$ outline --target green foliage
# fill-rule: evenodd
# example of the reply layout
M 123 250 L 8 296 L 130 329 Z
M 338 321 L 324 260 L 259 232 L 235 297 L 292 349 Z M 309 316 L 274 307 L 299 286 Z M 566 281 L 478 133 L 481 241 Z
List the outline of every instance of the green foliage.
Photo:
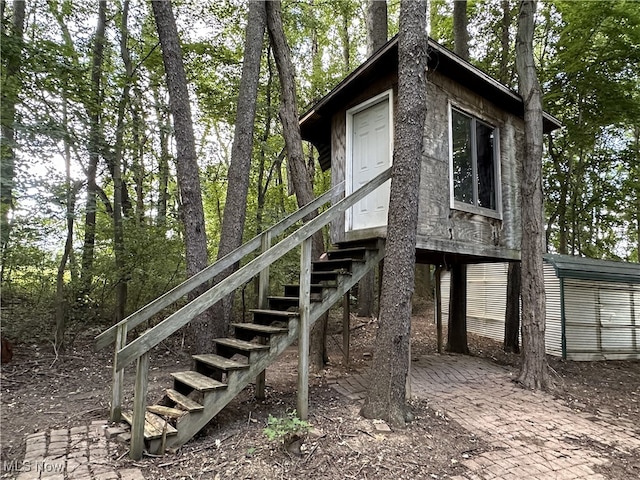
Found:
M 270 441 L 277 441 L 283 443 L 288 439 L 294 436 L 301 436 L 307 433 L 311 427 L 310 423 L 298 418 L 296 410 L 294 410 L 281 417 L 276 417 L 269 415 L 267 423 L 267 427 L 263 430 L 264 433 Z

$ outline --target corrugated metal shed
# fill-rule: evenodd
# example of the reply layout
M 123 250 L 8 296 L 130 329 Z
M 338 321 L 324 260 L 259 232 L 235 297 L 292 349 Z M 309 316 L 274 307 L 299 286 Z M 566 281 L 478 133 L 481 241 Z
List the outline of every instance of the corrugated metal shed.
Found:
M 545 254 L 544 257 L 545 262 L 553 266 L 558 278 L 566 278 L 630 284 L 640 284 L 640 264 L 636 263 L 599 260 L 566 255 Z
M 604 360 L 640 359 L 640 264 L 596 260 L 560 255 L 545 255 L 544 271 L 546 296 L 546 350 L 548 354 L 579 361 Z M 468 265 L 468 331 L 500 341 L 503 341 L 507 275 L 507 264 Z M 442 278 L 443 314 L 448 314 L 449 288 L 449 277 L 446 273 Z

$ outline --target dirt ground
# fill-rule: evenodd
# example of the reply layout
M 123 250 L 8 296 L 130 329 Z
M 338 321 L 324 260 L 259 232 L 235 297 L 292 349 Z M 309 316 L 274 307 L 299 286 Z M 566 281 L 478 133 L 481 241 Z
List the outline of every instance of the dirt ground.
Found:
M 280 442 L 268 440 L 264 432 L 269 416 L 284 417 L 295 408 L 296 352 L 294 346 L 267 370 L 267 400 L 256 402 L 250 386 L 195 438 L 174 454 L 146 458 L 136 463 L 127 459 L 125 445 L 119 446 L 113 458 L 124 467 L 134 465 L 143 469 L 146 478 L 160 479 L 293 478 L 426 478 L 441 479 L 465 473 L 460 460 L 490 447 L 430 406 L 426 400 L 411 403 L 416 420 L 404 430 L 383 434 L 377 432 L 374 423 L 358 416 L 359 405 L 340 395 L 329 386 L 335 379 L 365 370 L 372 357 L 376 323 L 374 319 L 352 317 L 351 326 L 351 362 L 347 368 L 342 363 L 340 310 L 332 313 L 328 344 L 331 362 L 325 370 L 312 378 L 310 396 L 310 432 L 302 438 L 294 452 L 287 451 Z M 91 337 L 77 337 L 73 347 L 57 356 L 49 345 L 16 344 L 12 362 L 3 366 L 1 376 L 1 461 L 6 462 L 22 458 L 26 434 L 53 428 L 80 425 L 108 418 L 112 353 L 108 351 L 95 352 Z M 556 385 L 552 394 L 574 410 L 612 415 L 616 418 L 640 424 L 640 362 L 566 362 L 549 357 Z M 179 338 L 155 348 L 151 361 L 149 399 L 154 400 L 170 383 L 169 373 L 189 368 L 189 358 L 179 351 Z M 431 311 L 427 308 L 412 319 L 412 351 L 414 358 L 436 353 L 436 340 Z M 487 358 L 517 372 L 520 360 L 518 355 L 504 353 L 499 343 L 470 334 L 469 345 L 472 355 Z M 627 479 L 629 470 L 612 468 L 601 473 L 612 479 Z M 640 466 L 640 458 L 625 459 L 631 464 Z M 132 384 L 133 371 L 127 371 L 127 381 Z

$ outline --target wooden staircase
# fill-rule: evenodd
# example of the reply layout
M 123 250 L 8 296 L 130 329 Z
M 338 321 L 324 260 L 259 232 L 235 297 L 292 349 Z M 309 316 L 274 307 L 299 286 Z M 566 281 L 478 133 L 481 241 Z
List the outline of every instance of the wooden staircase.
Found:
M 370 270 L 384 257 L 384 240 L 373 238 L 350 244 L 342 244 L 328 254 L 328 260 L 311 262 L 311 237 L 343 214 L 390 179 L 390 168 L 368 183 L 344 198 L 344 183 L 336 186 L 233 251 L 95 337 L 97 350 L 114 344 L 113 382 L 110 417 L 112 421 L 127 420 L 131 425 L 131 458 L 139 460 L 145 448 L 154 453 L 181 446 L 201 429 L 244 388 L 255 379 L 294 341 L 298 340 L 298 414 L 305 420 L 308 413 L 308 360 L 310 328 L 316 320 L 338 301 Z M 147 406 L 148 375 L 151 350 L 213 305 L 257 276 L 259 309 L 252 310 L 253 322 L 233 325 L 234 337 L 215 340 L 215 351 L 205 355 L 195 355 L 193 370 L 173 373 L 173 385 L 155 405 Z M 270 266 L 296 247 L 300 247 L 300 285 L 286 285 L 281 296 L 268 296 Z M 136 334 L 135 328 L 151 320 L 195 290 L 208 285 L 215 276 L 243 260 L 247 262 L 237 270 L 144 332 Z M 124 368 L 133 363 L 137 364 L 132 412 L 123 411 Z M 331 206 L 287 235 L 290 230 L 325 204 Z M 264 388 L 261 376 L 256 386 L 258 393 Z
M 193 370 L 172 373 L 173 387 L 167 389 L 158 403 L 147 407 L 145 417 L 144 437 L 146 450 L 154 454 L 162 454 L 166 448 L 175 448 L 181 446 L 196 434 L 240 392 L 248 385 L 293 342 L 298 339 L 299 315 L 299 285 L 285 285 L 283 296 L 268 296 L 268 309 L 252 309 L 253 323 L 233 323 L 234 337 L 215 339 L 215 353 L 193 355 Z M 345 249 L 344 244 L 328 252 L 328 260 L 312 262 L 311 285 L 312 318 L 317 319 L 326 311 L 368 271 L 379 262 L 383 254 L 382 241 L 375 240 Z M 122 416 L 125 421 L 132 423 L 132 413 L 124 412 Z

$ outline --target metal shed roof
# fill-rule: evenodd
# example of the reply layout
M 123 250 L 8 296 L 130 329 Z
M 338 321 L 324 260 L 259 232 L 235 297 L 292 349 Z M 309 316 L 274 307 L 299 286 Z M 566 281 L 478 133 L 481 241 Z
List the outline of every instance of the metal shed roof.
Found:
M 547 254 L 544 257 L 544 261 L 553 266 L 558 278 L 566 278 L 597 281 L 622 283 L 633 284 L 640 284 L 640 264 L 627 262 L 600 260 L 567 255 Z

